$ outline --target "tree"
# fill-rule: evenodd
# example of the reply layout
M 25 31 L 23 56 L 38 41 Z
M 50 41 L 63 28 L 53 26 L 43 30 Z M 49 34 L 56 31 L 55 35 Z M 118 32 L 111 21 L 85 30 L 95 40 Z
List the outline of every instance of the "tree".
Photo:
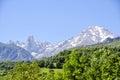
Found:
M 66 63 L 64 65 L 64 74 L 65 78 L 69 80 L 69 79 L 72 80 L 83 80 L 84 79 L 85 80 L 86 78 L 85 72 L 87 71 L 87 67 L 89 67 L 89 60 L 87 59 L 89 59 L 85 52 L 87 51 L 85 49 L 81 49 L 79 50 L 73 50 L 71 54 L 70 55 L 70 59 L 66 61 Z
M 120 79 L 120 54 L 119 49 L 114 48 L 110 48 L 104 47 L 106 48 L 102 47 L 104 48 L 96 48 L 82 49 L 82 48 L 78 50 L 77 49 L 73 50 L 69 57 L 68 61 L 67 59 L 66 61 L 63 68 L 64 70 L 64 78 L 68 80 L 111 80 Z
M 20 63 L 13 69 L 15 70 L 10 71 L 6 78 L 8 79 L 6 80 L 39 80 L 39 76 L 40 70 L 39 72 L 40 69 L 38 65 L 34 62 L 31 64 L 24 63 Z

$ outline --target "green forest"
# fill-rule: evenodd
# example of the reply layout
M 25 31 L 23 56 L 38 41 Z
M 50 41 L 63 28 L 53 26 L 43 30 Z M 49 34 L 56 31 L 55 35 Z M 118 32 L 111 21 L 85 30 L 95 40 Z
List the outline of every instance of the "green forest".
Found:
M 100 48 L 92 47 L 86 47 L 82 48 L 76 48 L 68 50 L 65 50 L 54 56 L 47 58 L 43 58 L 39 60 L 33 60 L 31 63 L 30 61 L 24 62 L 25 61 L 17 62 L 8 62 L 10 61 L 2 62 L 0 64 L 0 80 L 119 80 L 120 78 L 120 47 L 113 47 L 115 48 L 107 47 L 98 47 Z

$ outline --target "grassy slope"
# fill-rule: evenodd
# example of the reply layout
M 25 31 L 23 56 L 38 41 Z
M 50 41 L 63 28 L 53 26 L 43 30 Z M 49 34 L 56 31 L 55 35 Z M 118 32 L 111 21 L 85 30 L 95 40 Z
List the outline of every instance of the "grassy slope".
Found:
M 96 48 L 101 47 L 107 47 L 111 48 L 120 47 L 120 40 L 115 41 L 111 42 L 96 44 L 87 46 L 85 47 L 90 48 L 88 47 L 92 48 L 93 46 L 93 48 L 98 47 Z

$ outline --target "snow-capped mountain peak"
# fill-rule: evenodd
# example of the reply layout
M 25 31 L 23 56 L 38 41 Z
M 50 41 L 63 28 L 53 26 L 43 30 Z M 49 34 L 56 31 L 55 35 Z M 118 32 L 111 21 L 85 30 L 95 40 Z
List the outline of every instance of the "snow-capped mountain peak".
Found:
M 83 31 L 77 36 L 70 39 L 68 41 L 70 45 L 70 46 L 74 47 L 78 46 L 82 46 L 94 44 L 103 42 L 105 39 L 110 38 L 116 38 L 117 36 L 111 33 L 111 32 L 104 28 L 99 26 L 93 26 L 91 27 L 90 27 Z
M 77 36 L 73 37 L 70 39 L 63 41 L 60 42 L 55 45 L 53 45 L 50 43 L 45 41 L 35 40 L 33 36 L 29 36 L 26 42 L 22 42 L 22 43 L 18 41 L 15 43 L 12 41 L 10 41 L 10 43 L 15 44 L 18 46 L 23 48 L 31 53 L 34 57 L 35 58 L 37 59 L 43 57 L 48 57 L 56 54 L 63 50 L 73 48 L 73 47 L 84 46 L 94 44 L 103 42 L 107 39 L 110 38 L 110 39 L 118 37 L 118 36 L 115 35 L 106 29 L 102 27 L 98 26 L 92 26 L 84 30 Z
M 93 26 L 89 28 L 85 31 L 87 32 L 87 31 L 91 33 L 92 35 L 92 37 L 93 35 L 95 39 L 95 36 L 101 38 L 101 42 L 105 40 L 107 38 L 113 38 L 118 37 L 106 29 L 102 27 L 98 26 Z
M 25 41 L 27 42 L 20 42 L 18 41 L 14 42 L 10 40 L 9 43 L 10 44 L 14 44 L 18 46 L 23 48 L 31 53 L 33 52 L 36 53 L 40 53 L 46 49 L 46 48 L 54 46 L 49 42 L 36 40 L 35 41 L 34 36 L 29 36 L 27 40 Z

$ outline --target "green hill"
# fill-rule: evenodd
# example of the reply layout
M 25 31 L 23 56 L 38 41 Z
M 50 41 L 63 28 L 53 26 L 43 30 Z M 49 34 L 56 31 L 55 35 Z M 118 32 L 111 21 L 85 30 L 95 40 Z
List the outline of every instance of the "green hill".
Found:
M 81 47 L 78 47 L 72 48 L 68 50 L 61 51 L 61 52 L 53 56 L 39 61 L 40 67 L 54 68 L 62 68 L 63 64 L 64 64 L 66 59 L 68 59 L 69 56 L 73 50 L 87 49 L 98 48 L 98 49 L 104 47 L 111 48 L 115 48 L 119 49 L 120 45 L 120 40 L 116 40 L 118 41 L 109 42 L 105 43 L 97 44 L 86 46 L 82 47 L 84 46 Z M 44 64 L 46 65 L 43 65 Z
M 11 68 L 10 71 L 6 72 L 5 77 L 10 80 L 15 80 L 19 77 L 22 79 L 17 79 L 20 80 L 29 80 L 32 78 L 36 79 L 37 80 L 58 80 L 118 80 L 120 77 L 120 47 L 120 40 L 118 41 L 117 41 L 106 43 L 92 45 L 90 46 L 73 48 L 68 50 L 61 51 L 60 53 L 48 58 L 44 58 L 40 60 L 29 62 L 23 62 L 18 64 L 17 67 L 15 64 L 14 68 Z M 1 63 L 1 73 L 3 73 L 3 70 L 5 70 L 5 66 L 2 70 L 3 64 L 7 66 L 9 64 L 5 64 L 5 62 L 3 63 Z M 33 72 L 33 69 L 35 73 L 31 73 L 31 69 Z M 22 73 L 20 72 L 25 73 L 22 75 L 19 75 Z M 2 76 L 3 78 L 4 76 L 2 75 L 1 74 L 0 80 Z M 35 76 L 31 77 L 31 74 Z M 10 77 L 13 76 L 14 76 L 14 78 Z M 27 79 L 25 78 L 29 78 L 30 79 Z M 24 75 L 24 74 L 28 74 L 26 75 Z M 53 71 L 56 70 L 55 72 Z
M 116 46 L 116 48 L 120 47 L 120 40 L 118 40 L 116 41 L 104 43 L 102 43 L 91 45 L 85 47 L 104 47 L 115 48 Z

